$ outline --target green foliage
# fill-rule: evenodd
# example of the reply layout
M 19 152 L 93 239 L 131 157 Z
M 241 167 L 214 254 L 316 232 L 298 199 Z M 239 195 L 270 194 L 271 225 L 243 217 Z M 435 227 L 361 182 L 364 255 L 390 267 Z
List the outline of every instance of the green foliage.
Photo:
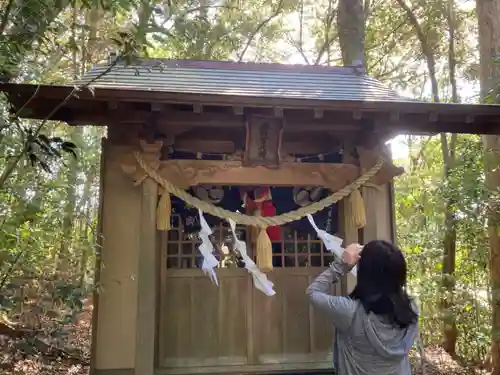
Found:
M 43 134 L 33 135 L 31 129 L 28 129 L 25 144 L 26 154 L 30 161 L 32 166 L 36 166 L 38 163 L 46 173 L 51 173 L 51 169 L 49 165 L 50 161 L 62 158 L 62 152 L 67 153 L 72 155 L 76 159 L 77 155 L 75 150 L 76 146 L 73 142 L 64 141 L 59 137 L 50 137 L 50 138 Z
M 398 243 L 406 253 L 409 267 L 409 286 L 411 293 L 417 296 L 421 305 L 421 332 L 426 344 L 440 344 L 442 339 L 438 332 L 442 332 L 443 317 L 439 309 L 442 296 L 441 287 L 443 282 L 442 267 L 445 200 L 450 197 L 459 197 L 453 208 L 457 224 L 457 250 L 454 299 L 455 303 L 453 313 L 456 319 L 459 332 L 458 354 L 470 362 L 480 361 L 488 351 L 490 343 L 490 321 L 491 311 L 488 299 L 489 283 L 488 260 L 488 245 L 485 232 L 486 208 L 482 145 L 479 136 L 459 136 L 457 140 L 457 161 L 447 181 L 443 180 L 443 163 L 439 138 L 409 138 L 409 155 L 405 162 L 408 168 L 407 173 L 397 180 L 396 191 L 396 218 L 398 225 Z

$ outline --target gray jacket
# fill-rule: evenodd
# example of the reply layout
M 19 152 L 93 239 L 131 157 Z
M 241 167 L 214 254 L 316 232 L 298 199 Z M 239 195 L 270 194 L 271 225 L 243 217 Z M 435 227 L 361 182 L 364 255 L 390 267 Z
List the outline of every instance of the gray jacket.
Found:
M 350 271 L 352 267 L 340 261 L 336 261 L 315 279 L 306 291 L 313 306 L 325 314 L 335 328 L 335 339 L 333 351 L 334 365 L 337 375 L 412 375 L 408 355 L 416 337 L 419 325 L 415 324 L 405 329 L 401 329 L 384 320 L 384 318 L 371 313 L 367 314 L 359 302 L 348 297 L 330 295 L 331 285 L 339 281 L 341 276 Z

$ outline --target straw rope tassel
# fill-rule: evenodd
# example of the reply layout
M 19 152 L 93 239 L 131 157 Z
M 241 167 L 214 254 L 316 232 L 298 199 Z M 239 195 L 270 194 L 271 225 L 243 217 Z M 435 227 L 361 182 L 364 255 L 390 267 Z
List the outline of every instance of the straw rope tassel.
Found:
M 262 272 L 268 272 L 273 269 L 272 258 L 272 244 L 265 227 L 261 227 L 258 235 L 256 241 L 256 255 L 257 265 Z
M 157 229 L 164 231 L 171 229 L 171 211 L 172 209 L 170 193 L 165 189 L 161 195 L 157 207 Z
M 346 216 L 352 223 L 354 227 L 358 229 L 363 228 L 366 224 L 366 215 L 365 210 L 364 201 L 359 189 L 354 189 L 348 197 L 346 208 Z
M 272 244 L 265 227 L 250 226 L 249 231 L 250 237 L 255 244 L 256 253 L 256 263 L 259 269 L 263 272 L 268 272 L 273 269 L 272 260 Z M 252 216 L 257 217 L 261 217 L 262 212 L 260 206 L 256 206 L 252 213 Z M 245 192 L 244 201 L 246 201 L 247 196 Z

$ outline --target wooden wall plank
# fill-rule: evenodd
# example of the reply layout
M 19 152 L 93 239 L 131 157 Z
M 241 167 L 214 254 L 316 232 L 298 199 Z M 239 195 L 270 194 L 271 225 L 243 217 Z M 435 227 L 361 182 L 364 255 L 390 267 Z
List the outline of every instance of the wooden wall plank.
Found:
M 247 337 L 249 332 L 247 310 L 247 302 L 250 294 L 248 289 L 247 282 L 248 277 L 229 277 L 220 279 L 220 286 L 218 290 L 219 295 L 218 316 L 218 320 L 219 350 L 218 355 L 222 357 L 245 358 L 245 363 L 248 363 L 248 352 L 247 348 L 248 342 Z
M 200 277 L 191 279 L 191 308 L 190 312 L 191 322 L 191 344 L 190 355 L 198 359 L 217 358 L 219 345 L 218 334 L 218 325 L 219 289 L 213 285 L 208 277 Z
M 304 291 L 305 291 L 309 284 L 309 279 L 308 275 L 301 275 L 297 276 L 283 276 L 280 284 L 287 287 L 283 289 L 283 298 L 282 315 L 283 323 L 282 327 L 283 331 L 283 352 L 286 354 L 298 354 L 311 353 L 310 330 L 311 330 L 309 316 L 309 301 Z
M 243 365 L 248 362 L 247 353 L 247 339 L 248 331 L 246 305 L 248 292 L 246 271 L 240 269 L 238 273 L 227 273 L 219 277 L 219 287 L 215 286 L 199 269 L 187 269 L 183 276 L 180 272 L 169 272 L 167 277 L 166 290 L 162 291 L 165 302 L 160 317 L 162 321 L 160 360 L 160 366 L 170 368 L 189 368 L 199 366 L 230 365 Z
M 165 289 L 161 291 L 163 303 L 160 313 L 160 318 L 162 329 L 159 333 L 160 337 L 159 360 L 160 366 L 165 366 L 164 360 L 167 358 L 184 358 L 189 357 L 192 333 L 191 318 L 191 280 L 188 278 L 166 278 Z M 166 262 L 162 265 L 166 270 Z

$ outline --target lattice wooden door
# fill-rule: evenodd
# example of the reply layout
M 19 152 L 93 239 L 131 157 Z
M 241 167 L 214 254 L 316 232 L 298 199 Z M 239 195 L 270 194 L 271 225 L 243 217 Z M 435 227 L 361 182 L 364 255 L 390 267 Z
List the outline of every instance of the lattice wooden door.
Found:
M 236 372 L 319 369 L 331 367 L 330 356 L 333 328 L 310 307 L 304 291 L 314 277 L 333 259 L 325 251 L 321 241 L 306 234 L 301 234 L 287 227 L 282 228 L 283 240 L 273 244 L 273 257 L 274 269 L 268 276 L 275 284 L 276 296 L 268 297 L 253 287 L 252 279 L 234 254 L 225 250 L 225 245 L 231 248 L 229 228 L 221 224 L 214 230 L 213 241 L 220 251 L 221 268 L 216 269 L 220 287 L 213 285 L 200 269 L 202 259 L 197 249 L 198 241 L 195 236 L 183 233 L 181 221 L 176 218 L 173 230 L 161 236 L 161 279 L 158 363 L 168 373 L 228 372 L 230 366 Z M 238 227 L 239 238 L 245 239 L 247 232 L 245 227 Z M 340 294 L 340 285 L 333 291 Z M 253 246 L 249 243 L 248 247 L 250 254 Z

